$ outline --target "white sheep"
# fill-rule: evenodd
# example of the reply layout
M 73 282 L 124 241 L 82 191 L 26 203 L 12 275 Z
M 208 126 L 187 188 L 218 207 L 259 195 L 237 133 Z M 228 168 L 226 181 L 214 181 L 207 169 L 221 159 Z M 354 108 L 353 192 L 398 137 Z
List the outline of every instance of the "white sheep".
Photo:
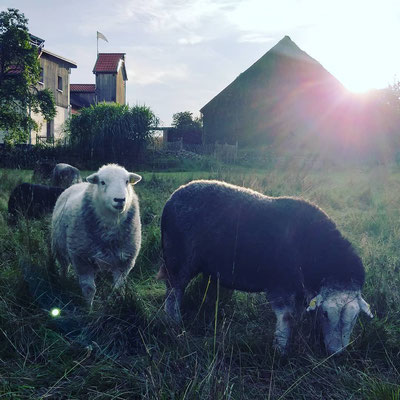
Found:
M 124 283 L 127 276 L 134 265 L 141 245 L 141 228 L 138 197 L 135 193 L 131 184 L 136 184 L 141 180 L 141 176 L 129 172 L 123 167 L 114 164 L 110 164 L 102 167 L 95 173 L 86 178 L 87 182 L 75 184 L 64 191 L 57 201 L 52 215 L 52 247 L 53 253 L 61 265 L 62 270 L 65 275 L 71 263 L 78 277 L 80 286 L 87 303 L 91 308 L 96 289 L 95 280 L 96 273 L 101 270 L 107 270 L 111 272 L 115 290 Z

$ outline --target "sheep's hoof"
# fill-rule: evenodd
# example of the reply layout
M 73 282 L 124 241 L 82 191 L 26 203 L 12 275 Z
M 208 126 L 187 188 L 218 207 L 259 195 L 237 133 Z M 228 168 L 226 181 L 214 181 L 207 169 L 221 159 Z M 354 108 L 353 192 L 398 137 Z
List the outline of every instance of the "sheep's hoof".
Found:
M 289 347 L 288 343 L 285 344 L 281 343 L 275 338 L 273 343 L 273 347 L 276 352 L 283 357 L 287 356 L 289 351 Z

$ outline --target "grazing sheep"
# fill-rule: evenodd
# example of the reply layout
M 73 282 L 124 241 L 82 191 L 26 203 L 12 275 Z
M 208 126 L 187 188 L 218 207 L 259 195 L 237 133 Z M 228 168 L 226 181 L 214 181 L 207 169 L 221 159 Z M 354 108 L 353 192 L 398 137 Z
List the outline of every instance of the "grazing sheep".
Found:
M 326 214 L 316 206 L 303 200 L 289 197 L 272 198 L 248 189 L 217 181 L 193 181 L 175 191 L 165 205 L 161 220 L 162 245 L 165 264 L 158 273 L 158 279 L 165 279 L 167 288 L 166 311 L 175 321 L 180 321 L 180 305 L 185 288 L 191 279 L 201 272 L 214 278 L 223 286 L 248 292 L 266 292 L 277 319 L 275 335 L 275 344 L 282 353 L 286 353 L 291 327 L 292 315 L 300 301 L 318 295 L 311 300 L 308 311 L 319 307 L 325 346 L 329 353 L 339 352 L 348 345 L 351 332 L 360 310 L 372 317 L 369 307 L 361 296 L 365 275 L 362 263 L 350 244 L 341 234 Z
M 52 173 L 53 170 L 56 164 L 55 161 L 49 160 L 43 159 L 45 160 L 40 160 L 36 161 L 33 172 L 33 182 L 42 184 L 45 183 L 49 183 Z M 58 185 L 53 185 L 56 186 Z
M 8 204 L 8 211 L 11 223 L 15 222 L 19 215 L 22 215 L 26 218 L 38 218 L 53 211 L 54 206 L 58 198 L 64 190 L 64 188 L 55 187 L 51 187 L 43 185 L 27 183 L 22 183 L 14 188 L 10 196 Z
M 141 228 L 138 199 L 130 183 L 136 184 L 142 179 L 139 175 L 126 171 L 123 167 L 113 164 L 102 167 L 95 173 L 86 178 L 87 182 L 75 184 L 65 190 L 58 200 L 55 206 L 52 219 L 52 251 L 60 263 L 65 275 L 70 262 L 73 266 L 78 277 L 83 295 L 91 308 L 96 289 L 94 277 L 99 270 L 107 270 L 112 273 L 114 288 L 120 287 L 134 265 L 141 243 Z
M 80 173 L 80 172 L 77 168 L 65 163 L 57 163 L 52 172 L 51 179 L 51 183 L 53 186 L 57 186 L 66 188 L 76 183 L 81 183 L 82 179 Z

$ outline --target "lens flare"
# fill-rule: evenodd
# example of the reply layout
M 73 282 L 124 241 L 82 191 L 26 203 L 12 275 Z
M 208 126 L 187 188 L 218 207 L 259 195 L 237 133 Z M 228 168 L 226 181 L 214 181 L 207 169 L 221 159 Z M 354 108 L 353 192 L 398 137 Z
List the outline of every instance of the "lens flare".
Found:
M 53 308 L 52 310 L 51 308 L 50 314 L 52 317 L 56 317 L 60 316 L 61 312 L 62 311 L 58 308 Z

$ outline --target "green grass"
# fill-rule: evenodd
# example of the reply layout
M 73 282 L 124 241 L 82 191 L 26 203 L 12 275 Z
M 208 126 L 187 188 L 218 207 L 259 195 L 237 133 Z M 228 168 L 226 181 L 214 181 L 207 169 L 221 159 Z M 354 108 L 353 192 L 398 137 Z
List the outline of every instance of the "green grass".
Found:
M 136 265 L 130 275 L 125 297 L 108 297 L 110 284 L 107 276 L 100 276 L 93 311 L 89 314 L 84 307 L 79 288 L 72 271 L 64 281 L 52 272 L 49 250 L 49 217 L 36 221 L 22 221 L 13 229 L 6 224 L 8 196 L 15 185 L 31 179 L 32 171 L 0 170 L 0 398 L 13 399 L 258 399 L 400 399 L 400 195 L 400 171 L 394 167 L 368 167 L 355 169 L 317 170 L 287 166 L 273 170 L 261 170 L 239 167 L 231 168 L 212 165 L 213 170 L 157 173 L 138 171 L 145 178 L 135 187 L 140 199 L 143 230 L 142 249 Z M 353 332 L 351 345 L 341 357 L 325 357 L 312 315 L 301 315 L 293 335 L 290 354 L 284 358 L 275 353 L 272 346 L 275 318 L 264 295 L 235 292 L 232 297 L 220 290 L 217 304 L 211 295 L 202 303 L 205 285 L 201 278 L 194 281 L 188 289 L 183 302 L 184 322 L 182 329 L 170 325 L 163 312 L 165 287 L 154 278 L 162 262 L 159 225 L 163 205 L 172 192 L 182 184 L 198 178 L 219 179 L 252 188 L 268 195 L 288 195 L 301 196 L 318 204 L 333 218 L 361 255 L 367 271 L 364 295 L 376 316 L 371 322 L 361 315 Z M 60 318 L 51 318 L 48 310 L 56 306 L 62 309 Z

